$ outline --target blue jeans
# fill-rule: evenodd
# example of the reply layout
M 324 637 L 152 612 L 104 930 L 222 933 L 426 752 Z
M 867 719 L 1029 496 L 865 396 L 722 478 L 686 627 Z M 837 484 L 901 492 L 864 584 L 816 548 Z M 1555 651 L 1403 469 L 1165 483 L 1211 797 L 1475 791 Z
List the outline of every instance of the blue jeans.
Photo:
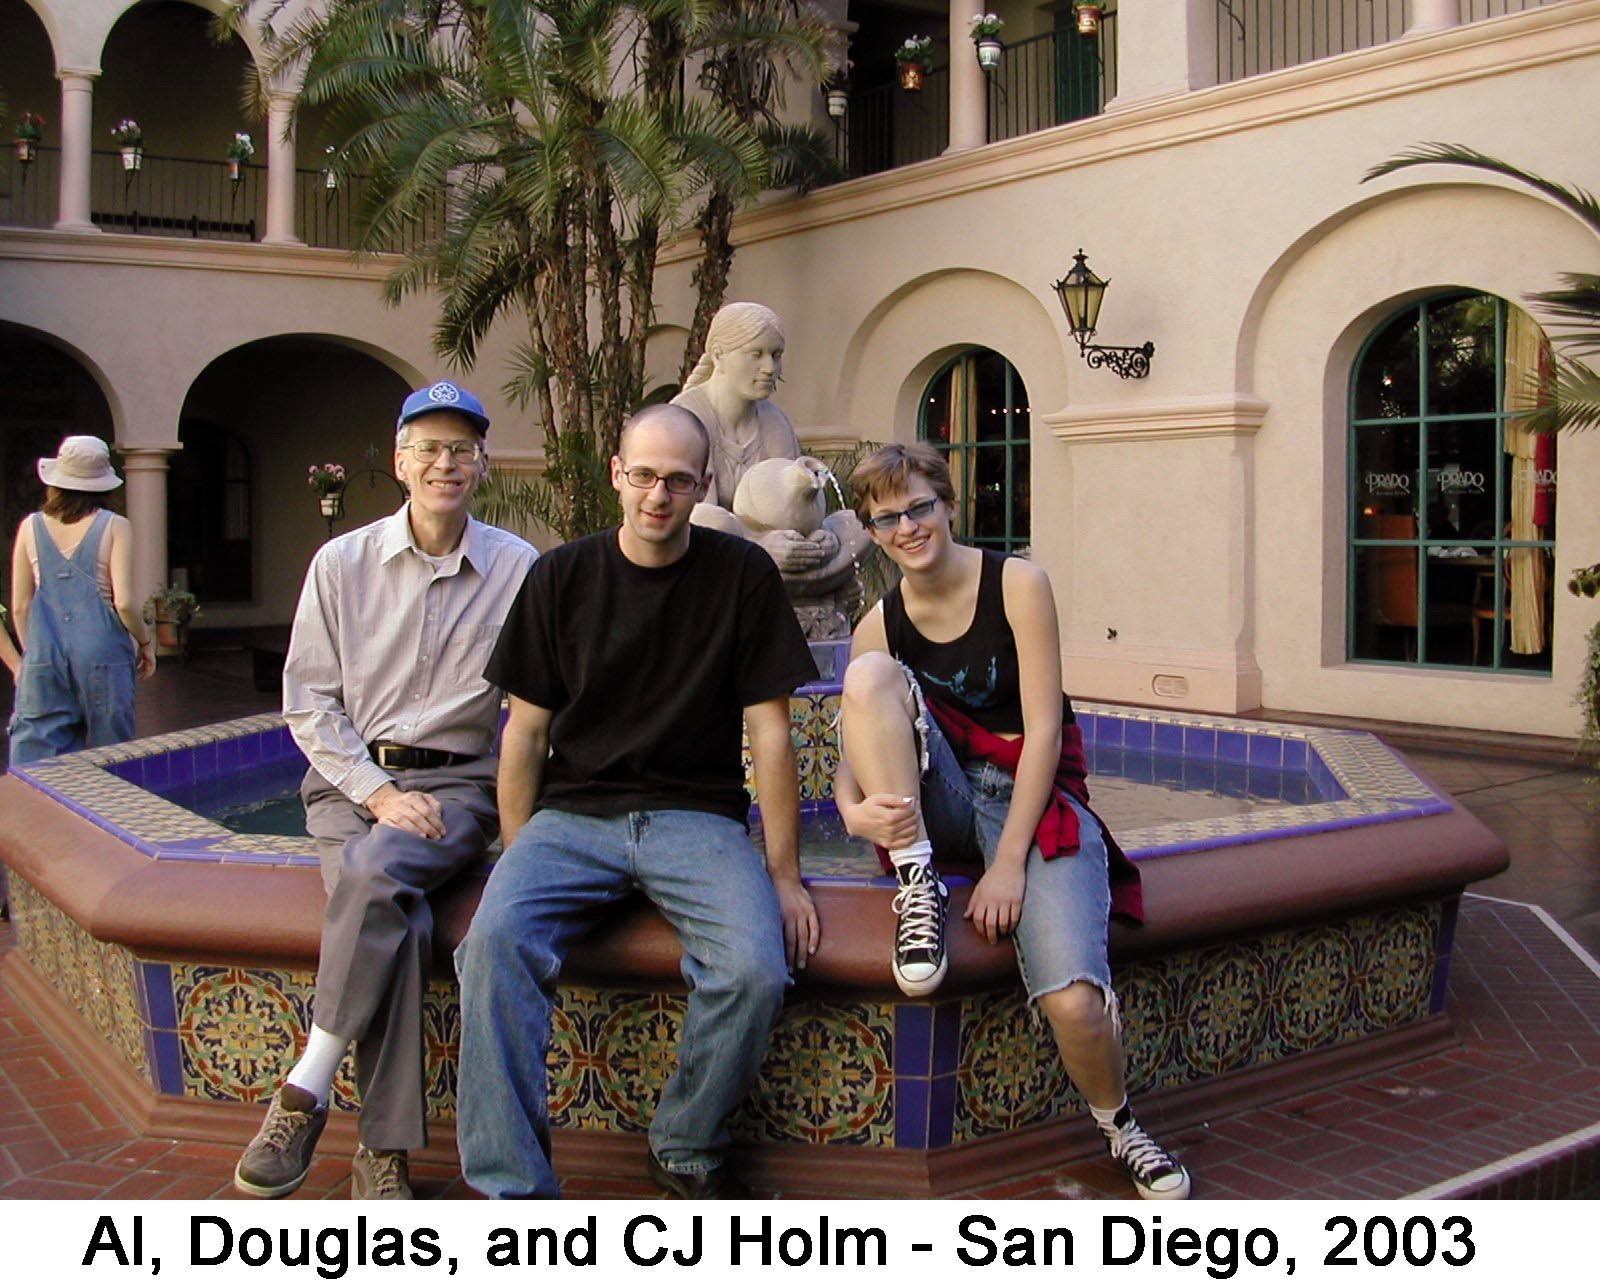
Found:
M 1022 915 L 1013 935 L 1020 973 L 1030 1001 L 1079 981 L 1094 982 L 1110 1004 L 1113 994 L 1107 951 L 1110 898 L 1107 850 L 1099 821 L 1074 801 L 1080 836 L 1079 851 L 1046 860 L 1035 843 L 1027 855 Z M 931 715 L 916 726 L 928 763 L 922 779 L 921 807 L 939 869 L 961 862 L 992 864 L 1010 807 L 1014 778 L 1000 767 L 979 760 L 965 766 L 959 761 Z
M 559 1185 L 551 1165 L 546 1066 L 557 981 L 570 946 L 608 904 L 641 889 L 674 927 L 684 951 L 681 967 L 689 992 L 676 1070 L 664 1089 L 650 1130 L 650 1149 L 673 1172 L 696 1173 L 716 1168 L 728 1139 L 725 1119 L 753 1087 L 789 980 L 777 897 L 765 868 L 743 827 L 729 818 L 692 811 L 649 811 L 613 817 L 591 817 L 546 809 L 535 814 L 502 856 L 488 880 L 470 931 L 455 955 L 463 999 L 457 1134 L 464 1175 L 475 1189 L 493 1198 L 559 1197 Z

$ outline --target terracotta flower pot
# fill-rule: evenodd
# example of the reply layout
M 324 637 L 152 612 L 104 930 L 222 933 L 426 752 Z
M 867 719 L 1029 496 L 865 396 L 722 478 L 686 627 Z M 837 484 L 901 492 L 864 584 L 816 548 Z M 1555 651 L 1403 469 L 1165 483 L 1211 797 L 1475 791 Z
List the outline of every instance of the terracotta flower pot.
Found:
M 1089 36 L 1097 35 L 1100 28 L 1102 10 L 1100 4 L 1079 4 L 1075 6 L 1076 30 L 1080 35 Z
M 238 160 L 230 158 L 227 162 L 228 172 L 228 177 L 230 181 L 237 182 L 242 178 L 242 162 Z
M 37 152 L 37 144 L 35 140 L 26 138 L 16 138 L 14 143 L 17 159 L 24 164 L 30 163 L 35 159 Z

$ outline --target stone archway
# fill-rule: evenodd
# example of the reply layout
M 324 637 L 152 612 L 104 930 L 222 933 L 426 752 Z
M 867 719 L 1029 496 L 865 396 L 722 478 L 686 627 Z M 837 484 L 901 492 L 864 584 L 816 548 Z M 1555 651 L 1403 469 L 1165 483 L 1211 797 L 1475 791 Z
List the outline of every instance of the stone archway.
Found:
M 73 434 L 93 434 L 114 445 L 115 427 L 111 409 L 94 377 L 71 355 L 20 328 L 0 324 L 0 370 L 6 371 L 7 395 L 0 402 L 0 529 L 5 535 L 5 567 L 0 579 L 4 581 L 9 602 L 9 539 L 25 515 L 37 508 L 44 495 L 34 467 L 39 457 L 54 455 L 63 437 Z M 122 498 L 119 492 L 112 497 L 112 507 L 120 509 Z
M 288 624 L 291 619 L 305 569 L 316 548 L 331 534 L 306 480 L 311 464 L 338 462 L 352 475 L 344 516 L 334 524 L 333 534 L 343 533 L 394 510 L 401 500 L 392 477 L 394 418 L 411 384 L 383 358 L 331 337 L 289 334 L 247 343 L 214 359 L 193 381 L 182 407 L 178 435 L 185 448 L 173 457 L 168 495 L 169 557 L 174 577 L 188 581 L 205 606 L 207 628 Z

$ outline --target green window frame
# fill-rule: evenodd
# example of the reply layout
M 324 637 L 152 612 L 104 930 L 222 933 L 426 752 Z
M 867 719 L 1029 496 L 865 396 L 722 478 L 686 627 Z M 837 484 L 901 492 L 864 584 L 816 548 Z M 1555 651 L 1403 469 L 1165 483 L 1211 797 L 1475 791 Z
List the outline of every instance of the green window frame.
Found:
M 1543 333 L 1527 314 L 1493 295 L 1456 292 L 1423 300 L 1392 315 L 1371 333 L 1359 353 L 1350 381 L 1348 451 L 1347 657 L 1357 663 L 1549 674 L 1551 666 L 1556 470 L 1554 437 L 1537 438 L 1520 426 L 1520 412 L 1535 401 L 1549 373 L 1549 347 Z
M 925 387 L 919 410 L 918 437 L 947 455 L 958 500 L 956 535 L 966 543 L 1009 552 L 1025 549 L 1031 542 L 1031 417 L 1026 389 L 1014 367 L 1001 354 L 986 348 L 971 348 L 944 364 Z

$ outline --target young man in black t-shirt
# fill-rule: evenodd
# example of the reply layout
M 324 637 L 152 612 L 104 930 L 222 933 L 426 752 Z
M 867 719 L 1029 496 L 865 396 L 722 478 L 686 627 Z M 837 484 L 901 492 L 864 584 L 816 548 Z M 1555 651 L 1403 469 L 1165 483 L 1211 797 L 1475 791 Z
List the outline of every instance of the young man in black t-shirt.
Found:
M 755 1081 L 791 968 L 802 968 L 821 938 L 817 916 L 798 867 L 798 785 L 789 733 L 788 694 L 817 674 L 773 562 L 757 545 L 688 524 L 708 481 L 709 442 L 699 420 L 681 408 L 658 405 L 642 412 L 625 428 L 611 474 L 624 508 L 622 526 L 563 545 L 536 562 L 507 619 L 485 675 L 511 695 L 497 782 L 504 847 L 457 960 L 463 992 L 458 1138 L 467 1181 L 491 1197 L 556 1197 L 560 1187 L 550 1164 L 546 1063 L 555 986 L 568 948 L 604 906 L 638 888 L 655 903 L 679 934 L 690 989 L 677 1069 L 663 1092 L 650 1133 L 650 1176 L 664 1189 L 688 1198 L 737 1198 L 748 1194 L 721 1163 L 727 1117 Z M 754 757 L 766 845 L 765 865 L 749 839 L 740 751 L 741 719 Z

